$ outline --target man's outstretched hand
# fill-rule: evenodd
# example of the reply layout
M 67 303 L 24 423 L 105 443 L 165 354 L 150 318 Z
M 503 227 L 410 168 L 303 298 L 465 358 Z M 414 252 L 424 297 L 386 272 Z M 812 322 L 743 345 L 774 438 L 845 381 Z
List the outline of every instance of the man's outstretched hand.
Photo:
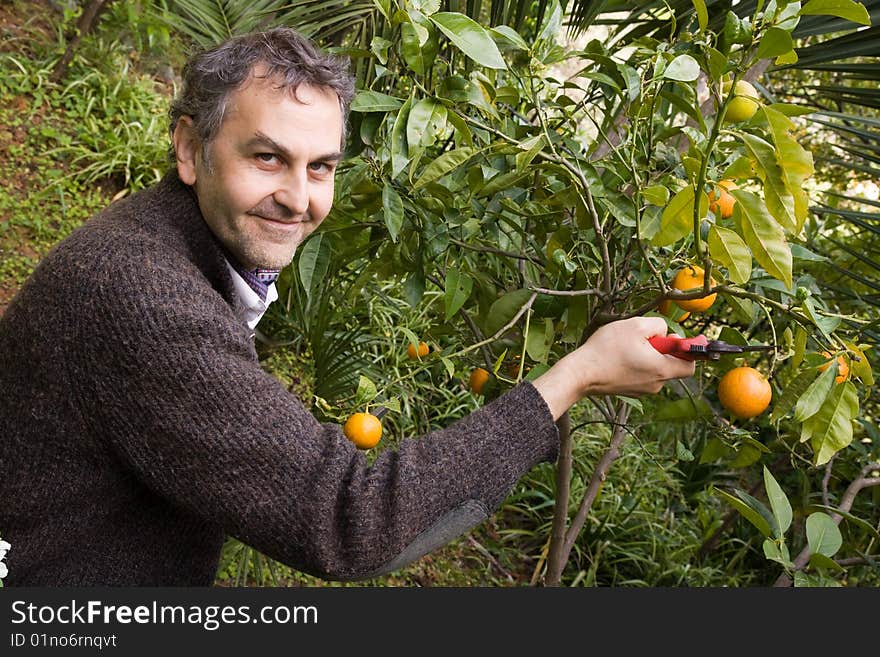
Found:
M 636 317 L 606 324 L 595 331 L 583 345 L 565 356 L 532 383 L 546 401 L 555 420 L 582 397 L 590 395 L 617 394 L 632 396 L 658 393 L 668 380 L 693 376 L 695 363 L 659 353 L 648 340 L 655 335 L 667 335 L 667 323 L 660 317 Z

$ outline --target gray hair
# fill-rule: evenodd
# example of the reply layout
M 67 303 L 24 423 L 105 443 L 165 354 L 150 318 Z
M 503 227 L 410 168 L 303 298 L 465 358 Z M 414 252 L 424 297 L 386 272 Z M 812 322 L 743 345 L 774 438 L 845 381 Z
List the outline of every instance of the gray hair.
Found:
M 343 118 L 343 145 L 345 141 L 348 111 L 354 92 L 354 82 L 347 59 L 323 52 L 309 40 L 291 28 L 279 27 L 264 31 L 233 37 L 212 48 L 198 52 L 190 58 L 184 66 L 182 91 L 170 106 L 170 130 L 172 135 L 181 116 L 191 116 L 197 134 L 201 141 L 203 155 L 207 160 L 208 146 L 220 130 L 231 94 L 249 80 L 258 64 L 265 67 L 266 77 L 278 81 L 278 88 L 295 93 L 300 85 L 305 84 L 332 90 L 338 96 Z M 170 154 L 174 157 L 173 145 Z

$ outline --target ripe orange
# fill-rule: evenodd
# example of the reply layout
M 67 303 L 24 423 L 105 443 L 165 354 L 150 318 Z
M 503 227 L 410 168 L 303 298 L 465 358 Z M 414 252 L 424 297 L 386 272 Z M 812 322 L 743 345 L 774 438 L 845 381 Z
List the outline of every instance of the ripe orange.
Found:
M 671 284 L 674 289 L 682 291 L 692 291 L 702 288 L 704 279 L 705 272 L 701 267 L 694 265 L 689 265 L 679 270 L 676 274 Z M 674 302 L 683 310 L 695 312 L 702 312 L 711 307 L 715 300 L 717 295 L 715 292 L 706 296 L 695 299 L 687 300 L 678 300 Z M 716 283 L 714 279 L 710 279 L 710 285 L 715 286 Z
M 477 367 L 472 370 L 469 379 L 469 386 L 472 392 L 478 395 L 482 394 L 483 389 L 490 377 L 489 371 L 481 367 Z
M 678 306 L 668 299 L 664 299 L 659 305 L 658 310 L 660 313 L 678 322 L 681 322 L 685 320 L 690 316 L 690 312 L 681 310 Z
M 744 80 L 738 80 L 734 89 L 734 97 L 728 105 L 724 118 L 724 122 L 740 122 L 749 120 L 754 116 L 758 109 L 760 96 L 754 86 L 750 83 Z M 730 90 L 729 82 L 722 85 L 722 93 L 726 96 Z
M 754 417 L 765 411 L 772 399 L 772 389 L 770 383 L 762 373 L 750 366 L 739 366 L 727 372 L 721 379 L 717 387 L 718 398 L 722 406 L 733 415 L 740 419 L 746 419 Z
M 709 203 L 709 209 L 718 217 L 725 218 L 729 218 L 733 213 L 734 206 L 736 202 L 735 198 L 730 194 L 728 190 L 738 189 L 738 185 L 732 180 L 722 180 L 717 184 L 716 188 L 711 191 L 708 197 Z M 718 194 L 716 199 L 716 190 L 717 188 Z
M 838 373 L 835 379 L 836 383 L 842 383 L 848 378 L 850 371 L 849 365 L 842 355 L 837 357 L 838 366 Z M 832 357 L 830 353 L 824 350 L 822 354 L 829 359 L 827 363 L 819 367 L 819 371 L 824 372 L 830 367 Z
M 410 343 L 407 347 L 407 354 L 408 358 L 413 360 L 422 358 L 429 354 L 429 346 L 424 342 L 420 342 L 417 348 L 414 343 Z
M 370 449 L 378 444 L 382 434 L 382 424 L 378 417 L 366 412 L 360 412 L 352 414 L 345 423 L 343 429 L 345 436 L 355 444 L 360 449 Z

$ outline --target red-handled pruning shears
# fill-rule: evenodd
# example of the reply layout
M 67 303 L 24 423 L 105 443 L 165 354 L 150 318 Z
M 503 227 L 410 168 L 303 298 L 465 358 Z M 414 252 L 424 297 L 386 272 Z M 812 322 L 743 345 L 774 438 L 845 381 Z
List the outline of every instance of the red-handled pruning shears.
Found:
M 681 359 L 690 361 L 701 360 L 718 360 L 723 355 L 752 351 L 775 350 L 775 345 L 750 345 L 744 346 L 731 344 L 718 340 L 708 340 L 703 334 L 690 338 L 683 338 L 672 334 L 665 336 L 654 336 L 648 340 L 656 350 L 664 354 L 669 354 Z

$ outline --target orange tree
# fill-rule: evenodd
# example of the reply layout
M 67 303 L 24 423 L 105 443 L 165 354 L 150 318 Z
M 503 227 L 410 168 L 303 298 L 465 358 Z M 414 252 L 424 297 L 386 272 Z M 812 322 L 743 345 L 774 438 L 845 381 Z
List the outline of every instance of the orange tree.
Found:
M 814 160 L 798 142 L 798 106 L 736 95 L 745 76 L 756 82 L 769 60 L 781 65 L 796 58 L 791 33 L 803 14 L 827 13 L 868 23 L 865 7 L 853 2 L 759 2 L 749 17 L 728 12 L 721 29 L 710 29 L 706 4 L 695 0 L 688 29 L 639 36 L 628 43 L 593 40 L 581 48 L 563 47 L 558 40 L 564 14 L 557 3 L 550 5 L 539 23 L 487 28 L 462 13 L 441 10 L 438 1 L 377 2 L 381 16 L 366 48 L 342 49 L 358 58 L 362 87 L 352 106 L 352 154 L 340 172 L 334 220 L 302 248 L 297 264 L 301 280 L 315 280 L 341 252 L 360 267 L 360 279 L 398 280 L 411 307 L 419 309 L 428 289 L 442 292 L 428 311 L 443 342 L 424 365 L 464 379 L 476 365 L 492 373 L 484 392 L 489 397 L 539 373 L 606 321 L 656 311 L 660 304 L 718 295 L 718 302 L 691 317 L 687 327 L 669 319 L 671 331 L 717 336 L 733 344 L 770 343 L 778 348 L 771 356 L 749 362 L 772 381 L 771 412 L 741 423 L 718 408 L 715 384 L 725 372 L 743 363 L 732 355 L 700 368 L 697 380 L 669 390 L 673 398 L 653 417 L 702 423 L 713 437 L 700 446 L 699 463 L 719 463 L 755 472 L 751 491 L 715 489 L 716 495 L 749 522 L 762 552 L 778 571 L 778 583 L 835 584 L 844 568 L 834 556 L 869 555 L 878 532 L 853 510 L 860 490 L 876 484 L 877 453 L 852 442 L 860 405 L 873 381 L 865 346 L 804 274 L 805 262 L 815 272 L 819 258 L 805 246 Z M 555 510 L 541 573 L 546 584 L 559 584 L 577 538 L 625 439 L 652 421 L 640 401 L 620 397 L 586 402 L 587 410 L 612 428 L 606 451 L 585 480 L 581 500 L 569 499 L 574 467 L 569 417 L 560 420 L 562 446 L 556 472 Z M 733 213 L 712 213 L 708 197 L 721 181 L 732 181 Z M 684 267 L 698 267 L 704 275 L 697 289 L 679 290 L 671 282 Z M 850 479 L 829 484 L 831 462 L 836 459 Z M 851 377 L 836 385 L 839 363 L 821 354 L 843 357 Z M 377 396 L 387 382 L 378 380 L 367 397 Z M 367 403 L 362 379 L 356 401 Z

